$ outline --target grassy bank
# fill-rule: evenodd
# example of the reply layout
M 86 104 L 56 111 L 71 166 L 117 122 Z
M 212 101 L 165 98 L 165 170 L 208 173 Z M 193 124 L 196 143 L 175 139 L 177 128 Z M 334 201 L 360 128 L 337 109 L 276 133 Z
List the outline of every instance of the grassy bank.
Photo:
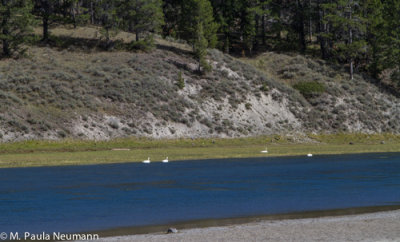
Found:
M 337 134 L 333 135 L 311 135 L 299 137 L 281 136 L 268 136 L 231 139 L 195 139 L 159 140 L 139 138 L 119 139 L 108 141 L 89 141 L 75 140 L 53 141 L 29 141 L 13 143 L 0 143 L 0 168 L 13 167 L 46 166 L 93 164 L 98 164 L 140 161 L 148 157 L 153 161 L 160 161 L 167 156 L 172 160 L 182 160 L 216 158 L 230 158 L 276 156 L 304 155 L 308 153 L 319 154 L 334 154 L 380 152 L 400 152 L 400 136 L 389 134 L 376 135 L 354 134 Z M 265 154 L 260 153 L 267 144 L 269 153 Z

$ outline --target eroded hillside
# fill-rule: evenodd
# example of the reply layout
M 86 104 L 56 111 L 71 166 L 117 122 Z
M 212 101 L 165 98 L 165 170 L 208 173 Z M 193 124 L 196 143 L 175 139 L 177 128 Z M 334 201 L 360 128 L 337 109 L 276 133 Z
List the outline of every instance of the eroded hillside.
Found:
M 270 134 L 290 134 L 308 132 L 400 132 L 400 105 L 397 98 L 381 90 L 377 86 L 357 75 L 351 82 L 343 69 L 333 67 L 321 61 L 315 61 L 301 56 L 267 53 L 251 60 L 239 60 L 215 50 L 210 50 L 208 59 L 213 68 L 209 74 L 201 75 L 196 71 L 197 65 L 188 48 L 180 48 L 163 41 L 152 53 L 136 53 L 120 51 L 104 52 L 71 48 L 62 50 L 48 47 L 30 47 L 29 58 L 0 60 L 0 136 L 3 141 L 30 139 L 57 139 L 66 137 L 100 139 L 129 136 L 146 136 L 160 138 L 193 137 L 207 137 L 211 136 L 230 137 Z M 325 87 L 321 92 L 305 95 L 292 87 L 297 83 L 310 81 L 320 83 Z M 186 86 L 181 90 L 177 85 L 180 73 Z
M 359 75 L 355 75 L 353 81 L 343 66 L 334 66 L 320 60 L 314 60 L 298 55 L 291 56 L 283 54 L 279 54 L 270 52 L 248 61 L 266 74 L 274 78 L 291 86 L 295 86 L 299 83 L 312 82 L 321 83 L 324 87 L 324 91 L 310 95 L 305 95 L 307 102 L 307 107 L 305 112 L 296 116 L 303 121 L 304 128 L 310 131 L 317 132 L 349 132 L 380 133 L 385 132 L 398 133 L 400 130 L 400 104 L 398 98 L 388 93 L 388 91 L 380 87 L 379 83 L 375 80 L 366 76 Z

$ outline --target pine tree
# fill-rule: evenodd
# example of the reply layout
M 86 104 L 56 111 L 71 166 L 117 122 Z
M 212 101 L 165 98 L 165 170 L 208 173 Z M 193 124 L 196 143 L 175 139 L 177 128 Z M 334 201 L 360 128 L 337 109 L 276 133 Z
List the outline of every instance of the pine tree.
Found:
M 220 33 L 223 34 L 222 42 L 219 47 L 227 53 L 231 52 L 230 51 L 231 46 L 235 41 L 235 33 L 237 32 L 238 14 L 241 6 L 239 0 L 226 0 L 222 1 L 212 1 L 215 19 L 218 24 Z
M 267 29 L 271 27 L 271 22 L 275 22 L 277 13 L 273 0 L 226 0 L 224 1 L 212 1 L 217 22 L 220 28 L 218 32 L 222 34 L 221 42 L 219 46 L 222 49 L 226 52 L 229 52 L 232 46 L 240 45 L 243 55 L 245 51 L 252 52 L 260 43 L 258 36 L 261 37 L 261 43 L 266 46 Z
M 136 41 L 140 41 L 140 37 L 143 32 L 159 32 L 161 29 L 161 27 L 164 23 L 164 16 L 162 10 L 162 0 L 127 0 L 122 3 L 120 7 L 120 11 L 123 21 L 123 25 L 125 29 L 136 34 Z
M 22 43 L 23 43 L 26 38 L 27 34 L 31 31 L 31 26 L 33 22 L 33 17 L 31 14 L 32 6 L 31 1 L 25 0 L 0 0 L 0 40 L 2 43 L 3 56 L 9 57 L 16 53 L 21 53 L 25 50 L 19 48 Z
M 308 38 L 310 43 L 312 44 L 313 42 L 313 33 L 314 23 L 315 23 L 317 19 L 316 16 L 317 16 L 316 7 L 315 1 L 311 0 L 308 0 L 307 2 L 306 13 L 306 17 L 308 20 Z
M 74 27 L 75 28 L 76 28 L 78 24 L 85 23 L 89 21 L 90 17 L 89 8 L 84 7 L 82 3 L 81 5 L 81 0 L 64 0 L 63 5 L 63 12 L 64 22 L 66 21 L 72 23 Z
M 307 30 L 309 31 L 308 36 L 311 36 L 312 28 L 312 21 L 316 14 L 316 4 L 309 0 L 270 0 L 270 3 L 266 4 L 270 8 L 269 11 L 274 18 L 274 31 L 276 36 L 278 40 L 278 44 L 282 44 L 287 41 L 287 47 L 299 50 L 304 54 L 307 48 Z M 283 32 L 286 39 L 285 41 L 280 37 Z
M 181 71 L 179 71 L 177 80 L 175 84 L 178 88 L 182 90 L 183 88 L 184 90 L 185 85 L 185 81 L 184 79 Z
M 112 0 L 99 0 L 96 4 L 95 9 L 95 13 L 96 17 L 101 25 L 103 29 L 102 29 L 101 33 L 104 37 L 106 41 L 106 46 L 104 46 L 108 49 L 111 48 L 112 43 L 111 40 L 111 36 L 117 32 L 120 20 L 117 13 L 117 7 L 118 1 Z
M 194 55 L 198 62 L 198 71 L 201 72 L 203 67 L 203 71 L 207 71 L 211 68 L 210 67 L 206 60 L 208 42 L 204 35 L 203 26 L 200 22 L 199 22 L 196 27 L 196 35 L 194 43 Z
M 367 22 L 366 35 L 366 40 L 369 46 L 368 50 L 369 49 L 367 57 L 365 61 L 367 64 L 366 68 L 373 77 L 378 78 L 379 73 L 384 69 L 380 60 L 380 50 L 381 46 L 380 39 L 383 34 L 384 36 L 383 26 L 384 28 L 383 9 L 383 5 L 381 0 L 364 0 L 362 5 L 363 11 L 363 15 Z
M 384 21 L 383 32 L 380 38 L 381 46 L 381 51 L 380 60 L 383 64 L 385 68 L 393 70 L 391 76 L 392 80 L 396 85 L 400 86 L 400 22 L 400 2 L 396 0 L 388 0 L 384 2 L 384 11 L 383 15 Z
M 320 50 L 322 59 L 327 60 L 331 55 L 331 51 L 327 41 L 332 38 L 332 36 L 329 31 L 329 22 L 326 18 L 327 12 L 327 8 L 325 4 L 327 3 L 327 0 L 315 0 L 317 1 L 316 6 L 316 13 L 317 25 L 316 29 L 318 41 L 320 46 Z
M 178 27 L 180 22 L 181 24 L 182 12 L 182 8 L 184 0 L 164 0 L 163 3 L 163 11 L 165 20 L 165 24 L 163 26 L 163 35 L 166 36 L 170 36 L 174 38 L 177 38 L 179 33 L 178 32 Z
M 355 61 L 365 55 L 367 50 L 367 44 L 365 40 L 366 28 L 366 20 L 363 18 L 361 8 L 360 2 L 356 0 L 339 0 L 333 3 L 323 4 L 328 13 L 325 17 L 325 19 L 333 28 L 332 32 L 333 34 L 329 36 L 334 44 L 335 46 L 335 57 L 339 59 L 340 61 L 345 60 L 349 63 L 349 68 L 350 78 L 353 79 L 354 73 Z
M 273 19 L 277 19 L 274 17 L 276 17 L 272 7 L 271 8 L 272 0 L 261 0 L 259 6 L 258 10 L 256 13 L 260 16 L 261 20 L 261 32 L 262 44 L 265 45 L 266 45 L 266 41 L 267 25 L 267 20 L 272 18 Z
M 96 0 L 88 0 L 87 3 L 88 1 L 88 6 L 90 18 L 90 22 L 91 24 L 95 24 L 95 12 Z
M 35 5 L 34 7 L 34 11 L 36 15 L 40 16 L 40 17 L 42 21 L 42 33 L 43 31 L 42 37 L 42 41 L 44 42 L 48 42 L 50 37 L 49 28 L 50 25 L 53 20 L 54 15 L 56 7 L 56 6 L 58 2 L 57 0 L 34 0 Z
M 240 37 L 242 44 L 242 55 L 244 55 L 245 49 L 249 50 L 251 55 L 251 53 L 253 48 L 254 40 L 256 33 L 255 19 L 256 13 L 259 10 L 257 5 L 257 1 L 247 0 L 242 0 L 242 2 L 240 12 L 240 31 L 241 37 Z
M 214 22 L 213 11 L 212 6 L 208 0 L 187 0 L 182 3 L 182 16 L 180 20 L 179 27 L 179 37 L 183 38 L 193 45 L 198 40 L 198 36 L 197 31 L 199 27 L 199 24 L 202 25 L 203 35 L 207 41 L 208 47 L 212 48 L 216 46 L 217 42 L 217 38 L 216 33 L 219 26 Z

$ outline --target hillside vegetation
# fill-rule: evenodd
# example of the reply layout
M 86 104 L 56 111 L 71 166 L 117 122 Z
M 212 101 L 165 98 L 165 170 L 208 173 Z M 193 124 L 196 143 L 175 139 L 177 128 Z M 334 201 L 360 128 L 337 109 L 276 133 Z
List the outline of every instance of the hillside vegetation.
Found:
M 69 137 L 75 138 L 102 139 L 131 136 L 144 136 L 158 138 L 195 137 L 238 137 L 259 135 L 333 132 L 398 133 L 400 126 L 400 106 L 398 98 L 381 89 L 371 80 L 358 75 L 351 82 L 346 71 L 340 67 L 330 65 L 321 60 L 317 60 L 294 54 L 280 54 L 269 52 L 252 59 L 237 59 L 214 49 L 208 51 L 207 59 L 213 70 L 202 75 L 197 69 L 197 61 L 189 50 L 189 46 L 157 38 L 155 51 L 149 52 L 130 52 L 119 50 L 109 52 L 101 51 L 84 44 L 97 30 L 83 27 L 78 32 L 59 28 L 51 31 L 61 38 L 81 38 L 80 41 L 57 46 L 32 46 L 27 50 L 28 58 L 0 60 L 0 137 L 2 141 L 10 141 L 30 139 L 57 139 Z M 114 38 L 133 38 L 128 32 Z

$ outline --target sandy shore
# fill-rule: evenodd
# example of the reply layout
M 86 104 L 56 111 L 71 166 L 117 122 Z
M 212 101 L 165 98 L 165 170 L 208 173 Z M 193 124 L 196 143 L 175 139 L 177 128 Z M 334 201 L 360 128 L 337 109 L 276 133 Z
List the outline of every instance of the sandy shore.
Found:
M 204 228 L 182 230 L 175 234 L 148 234 L 127 236 L 109 237 L 100 239 L 99 241 L 121 242 L 134 241 L 168 242 L 183 241 L 230 241 L 228 242 L 240 241 L 330 241 L 400 241 L 400 209 L 395 211 L 381 212 L 357 215 L 352 215 L 333 217 L 281 220 L 255 222 L 246 224 Z

